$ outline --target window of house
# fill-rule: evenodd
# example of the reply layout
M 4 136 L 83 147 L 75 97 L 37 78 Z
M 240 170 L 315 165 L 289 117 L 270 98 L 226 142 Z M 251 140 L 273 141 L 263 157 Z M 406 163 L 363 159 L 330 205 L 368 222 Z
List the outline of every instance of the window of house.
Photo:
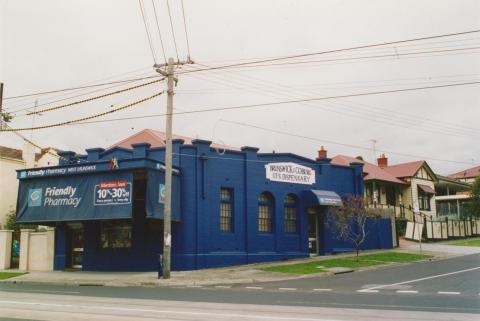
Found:
M 259 232 L 272 232 L 273 228 L 273 197 L 268 192 L 264 192 L 260 194 L 258 201 L 258 222 Z
M 297 198 L 292 194 L 288 194 L 284 199 L 284 216 L 285 232 L 290 233 L 296 233 L 297 231 Z
M 108 222 L 102 222 L 101 226 L 100 241 L 100 247 L 103 249 L 112 249 L 131 248 L 132 242 L 132 228 L 131 224 L 127 222 L 110 221 Z
M 430 202 L 432 195 L 432 194 L 424 192 L 423 190 L 419 189 L 418 188 L 418 193 L 419 209 L 422 210 L 430 211 Z
M 221 188 L 220 193 L 220 231 L 231 232 L 233 231 L 232 217 L 233 219 L 233 190 L 228 188 Z

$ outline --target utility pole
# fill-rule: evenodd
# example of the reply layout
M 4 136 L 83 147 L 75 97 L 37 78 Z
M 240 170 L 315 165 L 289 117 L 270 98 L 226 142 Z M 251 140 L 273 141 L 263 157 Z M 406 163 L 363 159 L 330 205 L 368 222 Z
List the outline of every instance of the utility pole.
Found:
M 172 193 L 172 142 L 173 104 L 174 86 L 178 81 L 174 74 L 176 66 L 194 63 L 189 59 L 183 63 L 179 61 L 175 62 L 173 58 L 169 58 L 168 63 L 154 66 L 157 72 L 167 77 L 167 104 L 166 127 L 166 138 L 165 161 L 165 188 L 164 211 L 163 219 L 164 221 L 163 244 L 163 279 L 170 279 L 171 261 L 171 215 Z M 166 67 L 166 71 L 161 69 Z

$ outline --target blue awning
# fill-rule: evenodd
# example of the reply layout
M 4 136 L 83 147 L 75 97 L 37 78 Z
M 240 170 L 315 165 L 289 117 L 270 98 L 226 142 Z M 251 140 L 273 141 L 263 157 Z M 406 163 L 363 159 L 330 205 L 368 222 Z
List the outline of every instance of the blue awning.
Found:
M 134 179 L 133 170 L 112 170 L 108 172 L 96 172 L 79 175 L 71 175 L 21 179 L 19 186 L 19 197 L 17 203 L 17 213 L 16 222 L 21 223 L 48 223 L 66 221 L 79 221 L 117 219 L 131 219 L 135 200 Z M 162 187 L 164 183 L 164 172 L 160 170 L 148 170 L 145 211 L 148 218 L 163 219 Z M 173 178 L 172 205 L 172 221 L 180 221 L 180 177 L 175 174 Z
M 313 206 L 319 206 L 317 205 L 326 206 L 342 206 L 342 200 L 340 196 L 336 193 L 332 191 L 320 190 L 303 190 L 302 194 L 304 202 L 306 207 Z

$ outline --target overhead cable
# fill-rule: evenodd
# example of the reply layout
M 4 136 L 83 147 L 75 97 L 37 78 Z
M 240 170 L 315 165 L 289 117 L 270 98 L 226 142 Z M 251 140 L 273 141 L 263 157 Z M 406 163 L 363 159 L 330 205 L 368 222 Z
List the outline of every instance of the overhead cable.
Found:
M 152 56 L 154 63 L 157 64 L 155 52 L 150 34 L 144 11 L 143 1 L 141 0 L 139 0 L 139 2 L 142 18 L 145 27 L 146 35 L 147 33 L 147 38 Z
M 30 115 L 39 114 L 55 110 L 62 109 L 67 107 L 85 103 L 103 98 L 121 93 L 133 90 L 160 82 L 164 80 L 166 78 L 162 78 L 162 79 L 157 80 L 124 89 L 119 90 L 101 95 L 74 102 L 62 105 L 51 107 L 45 108 L 40 110 L 27 113 L 26 115 Z
M 0 131 L 3 132 L 19 131 L 34 130 L 44 129 L 62 126 L 76 123 L 96 118 L 120 111 L 125 109 L 130 108 L 145 102 L 163 94 L 163 91 L 153 95 L 149 97 L 144 98 L 135 102 L 101 113 L 81 118 L 58 123 L 40 126 L 23 128 L 13 128 L 1 129 Z

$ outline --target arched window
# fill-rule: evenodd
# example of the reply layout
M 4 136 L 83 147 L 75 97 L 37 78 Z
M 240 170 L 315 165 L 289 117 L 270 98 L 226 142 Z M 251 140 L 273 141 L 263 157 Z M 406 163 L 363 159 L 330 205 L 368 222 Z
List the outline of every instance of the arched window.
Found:
M 296 233 L 297 231 L 297 200 L 296 196 L 292 194 L 288 194 L 284 199 L 284 228 L 285 232 L 292 233 Z
M 259 232 L 272 232 L 273 228 L 273 197 L 270 193 L 264 192 L 259 195 L 258 204 L 258 224 Z

